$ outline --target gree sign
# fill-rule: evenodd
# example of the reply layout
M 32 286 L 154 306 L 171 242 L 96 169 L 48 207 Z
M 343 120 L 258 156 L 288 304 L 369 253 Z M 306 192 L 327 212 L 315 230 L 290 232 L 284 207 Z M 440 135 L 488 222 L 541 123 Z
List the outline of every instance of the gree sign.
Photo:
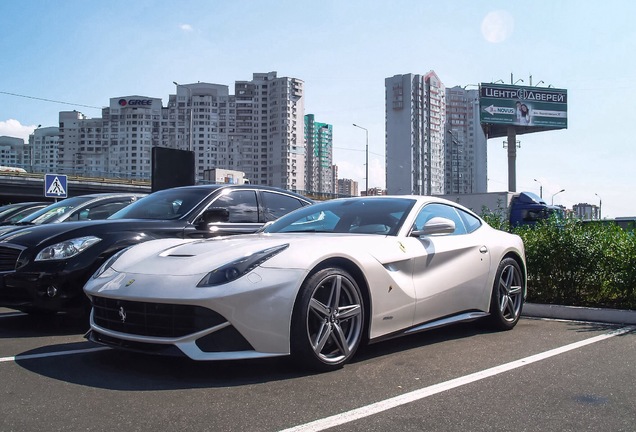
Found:
M 150 99 L 125 99 L 121 98 L 118 102 L 119 105 L 123 107 L 124 106 L 151 106 L 153 101 Z
M 543 88 L 497 84 L 489 84 L 481 83 L 480 88 L 480 120 L 483 125 L 503 125 L 514 126 L 517 131 L 523 133 L 523 128 L 527 127 L 535 131 L 567 128 L 567 89 Z

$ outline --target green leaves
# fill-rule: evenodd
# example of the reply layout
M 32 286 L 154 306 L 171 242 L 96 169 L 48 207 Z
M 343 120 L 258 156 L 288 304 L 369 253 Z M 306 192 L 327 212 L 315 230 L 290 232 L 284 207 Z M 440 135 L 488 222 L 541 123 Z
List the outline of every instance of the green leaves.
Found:
M 634 230 L 624 230 L 612 223 L 604 221 L 583 222 L 575 219 L 561 220 L 552 219 L 530 227 L 521 227 L 511 230 L 523 238 L 526 251 L 528 274 L 528 301 L 540 303 L 631 309 L 636 309 L 636 234 Z

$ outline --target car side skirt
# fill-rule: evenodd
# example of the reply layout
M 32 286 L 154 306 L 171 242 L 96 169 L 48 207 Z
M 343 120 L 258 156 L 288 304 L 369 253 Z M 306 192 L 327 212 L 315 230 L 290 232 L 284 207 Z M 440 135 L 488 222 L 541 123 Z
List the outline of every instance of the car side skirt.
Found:
M 430 330 L 462 322 L 468 322 L 480 319 L 489 315 L 489 313 L 481 311 L 470 311 L 446 317 L 436 320 L 414 326 L 404 330 L 375 338 L 369 341 L 370 344 L 407 335 Z

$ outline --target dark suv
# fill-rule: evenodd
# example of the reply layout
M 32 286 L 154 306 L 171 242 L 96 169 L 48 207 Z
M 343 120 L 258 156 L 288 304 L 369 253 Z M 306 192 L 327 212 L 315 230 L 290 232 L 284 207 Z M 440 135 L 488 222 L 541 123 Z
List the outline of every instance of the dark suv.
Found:
M 0 236 L 0 307 L 8 307 L 29 313 L 66 311 L 84 313 L 89 304 L 82 290 L 86 281 L 103 262 L 117 252 L 129 246 L 153 239 L 170 237 L 181 238 L 199 238 L 255 232 L 264 224 L 305 205 L 310 205 L 312 201 L 298 194 L 275 188 L 253 185 L 220 185 L 216 184 L 179 187 L 155 192 L 124 208 L 105 220 L 52 224 L 28 227 Z

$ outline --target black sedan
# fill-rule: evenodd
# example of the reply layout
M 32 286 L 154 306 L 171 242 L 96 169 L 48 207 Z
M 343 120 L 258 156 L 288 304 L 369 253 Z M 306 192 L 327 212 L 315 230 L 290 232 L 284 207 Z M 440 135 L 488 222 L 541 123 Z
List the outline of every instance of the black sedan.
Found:
M 303 196 L 279 189 L 253 185 L 220 185 L 216 184 L 180 187 L 155 192 L 124 208 L 106 220 L 51 224 L 29 227 L 0 236 L 0 307 L 8 307 L 30 313 L 51 313 L 62 311 L 78 314 L 85 313 L 89 303 L 82 290 L 85 283 L 102 263 L 117 252 L 131 245 L 158 238 L 199 238 L 255 232 L 265 223 L 313 202 Z

